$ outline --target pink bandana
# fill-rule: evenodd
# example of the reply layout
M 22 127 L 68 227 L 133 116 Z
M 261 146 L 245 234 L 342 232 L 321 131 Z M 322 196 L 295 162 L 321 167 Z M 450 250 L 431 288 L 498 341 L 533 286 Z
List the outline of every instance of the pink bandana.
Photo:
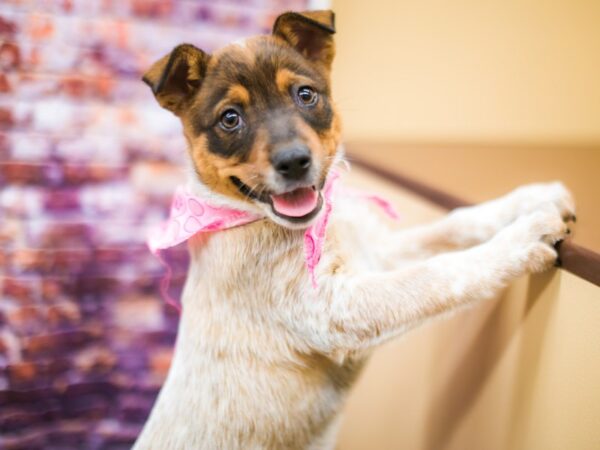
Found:
M 176 191 L 173 199 L 168 220 L 151 232 L 147 239 L 147 243 L 152 253 L 156 255 L 166 267 L 167 272 L 161 283 L 161 292 L 166 301 L 180 311 L 180 306 L 167 292 L 171 276 L 170 266 L 160 256 L 160 251 L 177 245 L 184 242 L 197 233 L 223 230 L 250 223 L 264 218 L 264 216 L 226 207 L 219 207 L 211 205 L 206 201 L 193 195 L 180 186 Z M 310 274 L 313 287 L 317 286 L 315 274 L 315 269 L 320 260 L 325 239 L 326 228 L 331 213 L 335 187 L 340 174 L 332 170 L 326 182 L 322 192 L 324 201 L 323 210 L 315 223 L 306 229 L 304 236 L 304 250 L 306 266 Z M 382 208 L 391 217 L 397 220 L 398 216 L 390 203 L 377 195 L 363 193 L 359 191 L 346 188 L 344 193 L 369 199 Z

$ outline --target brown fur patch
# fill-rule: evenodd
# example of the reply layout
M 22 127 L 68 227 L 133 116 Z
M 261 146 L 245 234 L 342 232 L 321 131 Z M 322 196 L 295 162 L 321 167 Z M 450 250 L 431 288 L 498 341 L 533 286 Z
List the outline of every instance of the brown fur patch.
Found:
M 200 136 L 192 139 L 188 138 L 190 142 L 190 151 L 195 170 L 202 182 L 208 187 L 218 193 L 235 198 L 243 198 L 240 192 L 230 181 L 227 174 L 235 171 L 239 164 L 236 158 L 222 158 L 209 152 L 207 148 L 207 140 L 205 135 Z
M 251 166 L 251 169 L 246 169 L 247 176 L 241 177 L 241 179 L 250 182 L 246 184 L 251 185 L 250 180 L 250 176 L 259 176 L 262 178 L 271 169 L 268 135 L 267 131 L 263 128 L 260 128 L 257 132 L 250 154 L 249 160 L 247 165 Z
M 246 162 L 241 162 L 236 158 L 222 158 L 209 152 L 206 147 L 206 136 L 195 137 L 191 142 L 191 154 L 196 172 L 203 183 L 208 187 L 218 193 L 241 200 L 248 200 L 230 180 L 231 175 L 236 177 L 249 186 L 260 190 L 263 186 L 265 176 L 271 168 L 269 157 L 267 133 L 263 130 L 258 130 L 249 158 Z
M 296 126 L 300 135 L 311 151 L 314 160 L 316 160 L 320 163 L 321 169 L 321 178 L 324 179 L 330 168 L 340 140 L 335 139 L 336 133 L 334 130 L 328 130 L 320 134 L 320 135 L 311 128 L 305 121 L 298 117 L 296 120 Z

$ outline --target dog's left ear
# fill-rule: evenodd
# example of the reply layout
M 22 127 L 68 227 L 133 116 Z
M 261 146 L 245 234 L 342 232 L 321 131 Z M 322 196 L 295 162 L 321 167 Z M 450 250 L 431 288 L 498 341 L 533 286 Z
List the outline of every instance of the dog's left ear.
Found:
M 320 10 L 322 11 L 292 12 L 288 12 L 281 15 L 276 19 L 273 29 L 273 35 L 283 39 L 309 60 L 322 65 L 329 71 L 335 52 L 333 38 L 335 31 L 335 14 L 330 10 Z

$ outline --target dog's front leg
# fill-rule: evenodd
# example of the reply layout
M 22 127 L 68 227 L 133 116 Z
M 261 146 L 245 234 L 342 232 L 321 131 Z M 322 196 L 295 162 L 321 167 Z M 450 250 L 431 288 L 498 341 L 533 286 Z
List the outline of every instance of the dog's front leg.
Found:
M 550 267 L 555 262 L 557 254 L 552 245 L 565 236 L 567 227 L 558 211 L 541 210 L 522 217 L 504 229 L 488 242 L 466 250 L 442 254 L 401 269 L 388 272 L 340 275 L 333 275 L 323 281 L 322 293 L 330 299 L 325 312 L 317 303 L 309 307 L 312 311 L 298 319 L 303 331 L 314 338 L 313 344 L 323 351 L 333 354 L 364 350 L 402 333 L 431 318 L 452 310 L 496 295 L 511 280 L 524 274 L 542 271 Z
M 458 208 L 443 218 L 435 222 L 410 229 L 393 232 L 384 246 L 384 255 L 392 262 L 407 260 L 422 259 L 442 252 L 467 248 L 485 242 L 493 237 L 499 231 L 519 217 L 541 209 L 554 209 L 566 220 L 574 218 L 575 208 L 572 196 L 561 182 L 532 184 L 520 187 L 502 197 L 475 206 Z

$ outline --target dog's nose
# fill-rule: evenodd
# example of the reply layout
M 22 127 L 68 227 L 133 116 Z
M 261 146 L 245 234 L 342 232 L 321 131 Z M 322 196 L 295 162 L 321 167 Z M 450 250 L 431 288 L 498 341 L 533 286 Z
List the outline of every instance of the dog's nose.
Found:
M 287 179 L 294 180 L 298 180 L 305 176 L 309 169 L 312 163 L 311 152 L 307 147 L 301 146 L 281 150 L 274 155 L 271 159 L 272 164 L 277 172 Z

